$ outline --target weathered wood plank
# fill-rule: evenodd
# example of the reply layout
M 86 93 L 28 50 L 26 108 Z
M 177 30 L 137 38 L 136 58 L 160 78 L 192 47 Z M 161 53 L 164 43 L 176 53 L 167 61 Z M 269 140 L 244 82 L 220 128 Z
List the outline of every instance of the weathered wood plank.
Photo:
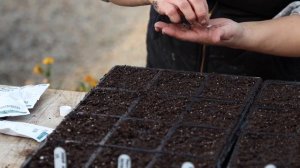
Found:
M 16 117 L 12 117 L 7 120 L 16 121 L 30 123 L 48 127 L 54 128 L 62 121 L 63 117 L 60 117 L 59 112 L 59 107 L 63 105 L 68 105 L 74 108 L 84 96 L 86 94 L 83 92 L 78 92 L 70 91 L 56 90 L 48 89 L 41 98 L 36 105 L 34 109 L 30 110 L 31 114 L 26 116 Z M 8 135 L 0 134 L 0 168 L 15 168 L 20 167 L 23 162 L 28 155 L 38 148 L 39 144 L 33 140 L 25 138 L 9 136 Z

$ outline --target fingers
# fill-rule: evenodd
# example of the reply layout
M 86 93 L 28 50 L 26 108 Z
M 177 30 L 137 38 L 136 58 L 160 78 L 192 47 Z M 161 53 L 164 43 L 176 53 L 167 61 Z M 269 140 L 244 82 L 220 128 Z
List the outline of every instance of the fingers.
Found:
M 157 31 L 161 31 L 162 33 L 175 38 L 182 40 L 193 42 L 208 44 L 220 44 L 225 33 L 223 29 L 214 28 L 210 29 L 203 28 L 203 26 L 193 26 L 190 28 L 186 27 L 181 24 L 169 24 L 162 22 L 157 22 L 155 25 L 155 30 Z
M 188 22 L 191 23 L 195 22 L 197 18 L 196 19 L 196 15 L 191 5 L 188 0 L 166 0 L 170 3 L 177 7 L 179 10 L 183 15 Z
M 194 33 L 195 32 L 189 31 L 191 30 L 186 27 L 182 26 L 182 24 L 169 24 L 162 22 L 158 22 L 155 24 L 155 28 L 157 31 L 161 31 L 164 34 L 174 37 L 178 39 L 190 41 L 196 42 L 197 39 Z
M 192 24 L 196 22 L 203 23 L 201 24 L 206 25 L 208 20 L 208 6 L 206 0 L 156 0 L 152 1 L 156 3 L 153 3 L 153 4 L 158 13 L 165 15 L 167 15 L 173 23 L 178 23 L 181 21 L 181 17 L 184 17 L 188 22 Z
M 209 11 L 208 6 L 206 0 L 189 0 L 190 3 L 194 10 L 195 15 L 196 13 L 197 21 L 203 25 L 206 25 L 208 22 L 208 13 Z
M 171 22 L 175 23 L 179 23 L 181 21 L 181 17 L 180 14 L 179 14 L 177 9 L 174 5 L 170 4 L 167 3 L 165 7 L 166 7 L 165 10 L 165 15 L 167 15 L 171 21 Z

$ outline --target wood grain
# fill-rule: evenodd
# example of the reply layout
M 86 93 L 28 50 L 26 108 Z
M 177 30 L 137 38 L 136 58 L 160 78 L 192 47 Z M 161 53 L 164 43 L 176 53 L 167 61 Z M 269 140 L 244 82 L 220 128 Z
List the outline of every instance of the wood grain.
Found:
M 59 114 L 59 107 L 63 105 L 67 105 L 74 108 L 80 101 L 85 96 L 85 92 L 78 92 L 70 91 L 56 90 L 48 89 L 43 95 L 36 105 L 34 109 L 30 110 L 31 114 L 26 116 L 15 117 L 11 117 L 6 120 L 24 122 L 54 128 L 61 122 L 63 118 Z M 39 143 L 31 139 L 10 136 L 8 135 L 0 134 L 0 168 L 16 168 L 20 167 L 28 155 L 34 152 L 38 147 Z

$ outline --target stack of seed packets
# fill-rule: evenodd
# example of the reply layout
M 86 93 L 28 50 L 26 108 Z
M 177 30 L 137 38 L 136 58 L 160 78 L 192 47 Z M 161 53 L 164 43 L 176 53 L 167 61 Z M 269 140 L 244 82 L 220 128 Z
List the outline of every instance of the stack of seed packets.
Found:
M 31 85 L 20 87 L 4 86 L 0 86 L 0 118 L 2 117 L 19 116 L 26 115 L 30 114 L 30 113 L 28 109 L 32 109 L 41 96 L 46 90 L 49 86 L 49 84 L 40 84 L 38 85 Z
M 16 136 L 31 138 L 39 142 L 43 141 L 53 130 L 52 128 L 49 128 L 35 125 L 26 123 L 9 121 L 5 120 L 1 120 L 4 117 L 21 116 L 30 114 L 29 109 L 32 109 L 40 98 L 42 94 L 46 91 L 50 84 L 40 84 L 38 85 L 31 85 L 20 87 L 4 86 L 0 86 L 0 128 L 0 133 Z

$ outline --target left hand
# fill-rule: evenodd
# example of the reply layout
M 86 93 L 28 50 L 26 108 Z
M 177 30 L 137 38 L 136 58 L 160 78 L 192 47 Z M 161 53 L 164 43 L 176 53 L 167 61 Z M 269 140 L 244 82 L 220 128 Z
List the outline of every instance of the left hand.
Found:
M 213 19 L 209 20 L 209 25 L 213 25 L 208 28 L 199 24 L 195 24 L 184 26 L 181 24 L 176 24 L 172 23 L 168 24 L 163 22 L 159 22 L 155 23 L 155 30 L 160 31 L 164 34 L 174 37 L 181 40 L 199 43 L 204 44 L 218 45 L 222 45 L 232 47 L 236 47 L 236 45 L 239 45 L 239 39 L 241 39 L 244 33 L 244 29 L 242 25 L 229 19 L 223 18 Z

